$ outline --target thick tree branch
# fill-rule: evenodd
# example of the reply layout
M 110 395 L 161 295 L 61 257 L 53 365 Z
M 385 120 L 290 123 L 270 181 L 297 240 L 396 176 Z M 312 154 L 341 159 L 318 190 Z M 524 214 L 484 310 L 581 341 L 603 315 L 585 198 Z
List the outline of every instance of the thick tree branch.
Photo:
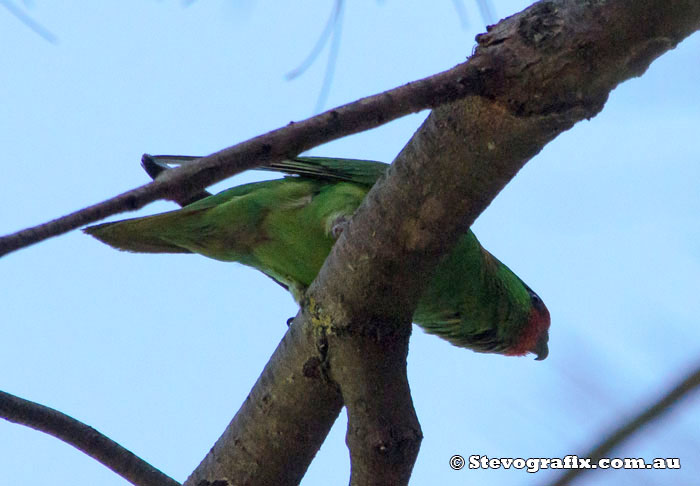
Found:
M 676 405 L 689 397 L 700 388 L 700 367 L 696 367 L 693 371 L 686 376 L 665 394 L 614 430 L 586 454 L 579 456 L 591 458 L 594 465 L 601 458 L 608 457 L 613 450 L 643 428 L 664 416 L 668 412 Z M 568 485 L 579 476 L 594 469 L 568 469 L 560 478 L 553 482 L 551 486 L 564 486 Z
M 328 335 L 331 377 L 339 384 L 348 415 L 360 419 L 349 423 L 348 440 L 353 462 L 351 484 L 386 484 L 386 478 L 403 479 L 392 484 L 406 484 L 420 435 L 408 394 L 393 395 L 396 384 L 405 381 L 405 366 L 396 366 L 393 373 L 375 369 L 380 362 L 399 363 L 406 357 L 401 338 L 407 334 L 415 303 L 438 260 L 526 162 L 548 142 L 580 120 L 597 115 L 611 90 L 621 81 L 641 74 L 658 55 L 669 49 L 700 26 L 700 3 L 692 1 L 562 1 L 541 2 L 502 22 L 478 38 L 479 46 L 469 63 L 490 76 L 481 95 L 436 108 L 394 162 L 387 175 L 374 186 L 335 246 L 308 292 L 309 303 L 316 316 L 311 326 L 323 327 Z M 349 362 L 357 365 L 352 374 L 343 372 Z M 356 352 L 355 361 L 346 356 Z M 394 408 L 406 410 L 400 415 Z
M 461 64 L 445 72 L 330 110 L 318 115 L 269 132 L 168 172 L 167 176 L 102 202 L 34 227 L 28 228 L 0 238 L 0 256 L 119 213 L 136 210 L 158 199 L 180 200 L 214 183 L 253 167 L 290 157 L 329 141 L 376 127 L 402 116 L 436 106 L 479 91 L 480 74 L 474 69 L 466 64 Z
M 200 486 L 210 484 L 223 477 L 234 477 L 237 485 L 259 484 L 294 485 L 299 483 L 341 409 L 342 401 L 338 388 L 326 379 L 322 366 L 327 346 L 322 336 L 305 335 L 299 325 L 293 323 L 284 337 L 243 405 L 220 438 L 184 484 Z M 143 155 L 142 165 L 150 177 L 155 179 L 173 168 L 155 162 L 149 155 Z M 176 201 L 182 206 L 211 195 L 204 191 L 190 198 Z M 277 440 L 280 436 L 293 438 L 291 442 Z M 269 455 L 270 460 L 259 460 Z M 286 460 L 275 460 L 282 457 Z
M 272 484 L 282 486 L 298 484 L 341 410 L 342 401 L 338 388 L 327 380 L 324 367 L 327 345 L 323 337 L 300 325 L 300 313 L 280 343 L 242 406 L 225 431 L 200 464 L 185 482 L 185 486 L 198 486 L 225 480 L 231 485 L 239 486 Z
M 399 485 L 408 483 L 423 435 L 413 404 L 407 377 L 406 362 L 411 327 L 408 319 L 394 333 L 382 335 L 373 333 L 381 327 L 367 326 L 358 333 L 345 336 L 335 334 L 341 330 L 337 327 L 329 327 L 329 363 L 330 373 L 334 381 L 340 384 L 343 398 L 347 408 L 348 420 L 346 439 L 351 458 L 351 485 Z
M 479 38 L 477 53 L 469 62 L 482 77 L 479 83 L 480 94 L 435 110 L 399 156 L 386 177 L 373 188 L 332 251 L 307 295 L 307 318 L 294 322 L 291 331 L 323 343 L 315 348 L 306 342 L 307 360 L 287 356 L 280 349 L 264 374 L 288 361 L 290 370 L 314 369 L 337 384 L 349 414 L 348 443 L 351 449 L 353 484 L 405 483 L 409 477 L 421 435 L 410 401 L 405 374 L 406 341 L 414 304 L 435 264 L 529 158 L 535 155 L 548 141 L 580 120 L 594 116 L 602 107 L 609 93 L 619 82 L 642 73 L 653 60 L 700 26 L 700 3 L 693 1 L 563 1 L 542 2 L 504 21 Z M 321 431 L 322 427 L 308 412 L 318 413 L 323 394 L 329 396 L 328 388 L 301 379 L 290 395 L 279 396 L 260 379 L 250 397 L 267 397 L 266 405 L 302 430 L 311 422 Z M 226 459 L 218 455 L 214 461 L 207 457 L 197 471 L 198 477 L 219 478 L 238 484 L 238 469 L 218 466 Z M 284 457 L 261 453 L 255 460 L 281 471 L 291 462 Z M 219 454 L 233 454 L 235 443 L 228 430 L 216 445 Z M 284 443 L 290 451 L 302 444 L 293 433 L 266 441 Z M 242 430 L 259 425 L 241 419 L 235 426 Z M 266 484 L 245 475 L 246 484 Z M 318 420 L 333 421 L 333 412 Z
M 69 444 L 90 456 L 136 486 L 181 486 L 178 482 L 163 473 L 129 451 L 91 427 L 71 417 L 51 408 L 29 401 L 7 393 L 0 391 L 0 417 L 11 422 L 27 426 L 53 436 Z
M 641 74 L 652 61 L 700 26 L 700 3 L 691 0 L 561 1 L 539 3 L 497 25 L 479 39 L 479 47 L 469 63 L 480 75 L 480 95 L 436 109 L 398 157 L 387 176 L 373 188 L 332 251 L 307 295 L 306 312 L 289 329 L 297 338 L 286 337 L 238 416 L 187 484 L 197 485 L 195 478 L 224 479 L 233 484 L 266 484 L 269 476 L 255 478 L 234 464 L 243 442 L 239 439 L 247 430 L 264 428 L 248 410 L 265 407 L 276 412 L 273 420 L 296 424 L 283 435 L 267 436 L 258 455 L 248 460 L 256 469 L 274 468 L 285 485 L 290 483 L 284 468 L 306 469 L 293 458 L 267 452 L 284 443 L 289 452 L 309 443 L 297 437 L 311 423 L 318 431 L 330 426 L 339 405 L 331 390 L 336 382 L 349 413 L 348 443 L 351 449 L 353 484 L 405 483 L 411 470 L 421 435 L 410 401 L 405 374 L 406 341 L 415 300 L 436 263 L 518 170 L 550 140 L 580 120 L 594 116 L 602 107 L 610 91 L 622 80 Z M 277 384 L 287 379 L 297 384 L 278 394 L 266 375 L 276 376 Z M 331 380 L 324 386 L 313 380 L 293 378 L 301 375 Z M 319 403 L 333 403 L 321 417 Z M 284 343 L 296 339 L 302 351 Z

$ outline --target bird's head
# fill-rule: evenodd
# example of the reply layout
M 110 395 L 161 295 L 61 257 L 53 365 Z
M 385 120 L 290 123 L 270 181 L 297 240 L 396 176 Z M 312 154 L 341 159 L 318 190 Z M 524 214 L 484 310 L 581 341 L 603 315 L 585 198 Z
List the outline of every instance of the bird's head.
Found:
M 527 321 L 520 332 L 517 340 L 504 354 L 512 356 L 522 356 L 528 353 L 532 353 L 536 355 L 536 360 L 544 360 L 549 354 L 548 346 L 550 319 L 550 313 L 541 298 L 531 289 L 524 284 L 527 290 L 530 302 L 530 310 L 527 317 Z

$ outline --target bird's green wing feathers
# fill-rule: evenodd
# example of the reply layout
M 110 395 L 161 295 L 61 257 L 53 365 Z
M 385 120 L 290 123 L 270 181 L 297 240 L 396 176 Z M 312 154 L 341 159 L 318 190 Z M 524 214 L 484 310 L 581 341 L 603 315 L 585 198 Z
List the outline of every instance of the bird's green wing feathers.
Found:
M 159 253 L 197 253 L 220 260 L 237 262 L 257 268 L 290 290 L 298 301 L 306 287 L 314 278 L 333 245 L 334 237 L 329 229 L 345 216 L 352 214 L 371 186 L 386 172 L 389 165 L 372 161 L 316 157 L 298 157 L 273 163 L 258 169 L 285 173 L 286 178 L 240 185 L 214 195 L 203 192 L 196 194 L 182 209 L 157 215 L 88 227 L 85 232 L 116 248 L 134 252 Z M 542 359 L 546 356 L 550 314 L 537 295 L 504 265 L 483 249 L 471 231 L 466 231 L 455 248 L 439 265 L 416 309 L 414 320 L 426 329 L 457 345 L 484 352 L 518 355 L 534 352 Z M 184 156 L 146 156 L 142 159 L 144 167 L 153 179 L 163 172 L 198 158 Z
M 262 195 L 268 187 L 279 186 L 279 181 L 263 181 L 234 187 L 214 195 L 200 196 L 180 210 L 142 218 L 137 218 L 116 223 L 107 223 L 86 228 L 85 232 L 118 249 L 135 252 L 154 253 L 189 253 L 193 251 L 190 244 L 183 244 L 181 240 L 185 234 L 203 234 L 212 228 L 212 222 L 203 217 L 202 211 L 218 207 L 255 191 Z M 385 172 L 388 165 L 380 162 L 346 159 L 315 157 L 301 157 L 274 163 L 260 169 L 284 173 L 293 178 L 313 179 L 321 181 L 336 182 L 347 181 L 370 187 Z M 151 177 L 155 178 L 162 172 L 197 159 L 193 156 L 157 156 L 143 155 L 142 164 Z M 245 221 L 250 214 L 235 211 L 237 217 L 229 219 L 241 225 L 240 220 Z
M 315 157 L 299 157 L 272 163 L 258 169 L 275 171 L 297 176 L 333 181 L 347 181 L 371 187 L 386 171 L 389 165 L 382 162 L 363 160 Z
M 284 173 L 289 175 L 331 181 L 347 181 L 371 187 L 386 171 L 389 165 L 382 162 L 339 158 L 313 157 L 301 156 L 292 159 L 288 159 L 257 167 L 255 169 Z M 192 156 L 154 155 L 143 154 L 142 164 L 147 173 L 153 178 L 165 170 L 194 161 L 202 157 Z

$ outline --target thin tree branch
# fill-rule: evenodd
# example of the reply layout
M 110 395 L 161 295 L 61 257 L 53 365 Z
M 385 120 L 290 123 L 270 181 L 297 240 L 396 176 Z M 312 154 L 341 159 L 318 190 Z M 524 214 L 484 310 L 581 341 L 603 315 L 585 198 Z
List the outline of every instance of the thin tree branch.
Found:
M 16 396 L 0 391 L 0 417 L 11 422 L 27 426 L 55 437 L 80 450 L 104 465 L 128 481 L 137 486 L 181 486 L 178 482 L 163 473 L 120 445 L 93 428 L 71 417 L 56 410 Z
M 49 31 L 49 30 L 33 19 L 13 3 L 9 0 L 0 0 L 0 3 L 15 17 L 27 27 L 48 42 L 55 45 L 58 44 L 58 39 L 56 35 Z
M 197 192 L 214 183 L 253 167 L 293 156 L 323 143 L 379 126 L 404 115 L 420 111 L 480 91 L 482 74 L 467 64 L 461 64 L 449 70 L 339 107 L 299 122 L 293 123 L 218 152 L 189 165 L 169 171 L 167 176 L 102 202 L 40 225 L 0 237 L 0 257 L 14 251 L 119 213 L 136 210 L 158 199 L 179 200 Z
M 656 401 L 640 411 L 637 415 L 630 418 L 614 430 L 588 452 L 589 453 L 580 456 L 592 459 L 593 465 L 602 458 L 610 455 L 611 451 L 647 426 L 661 418 L 682 401 L 691 397 L 693 392 L 697 392 L 700 385 L 700 365 L 675 385 L 666 393 L 660 397 Z M 568 470 L 552 483 L 552 486 L 563 486 L 568 485 L 578 477 L 591 469 L 580 468 Z
M 479 8 L 482 19 L 485 25 L 489 25 L 493 23 L 494 18 L 491 11 L 490 0 L 475 0 Z M 462 0 L 453 0 L 453 5 L 460 20 L 461 26 L 466 29 L 469 25 L 468 15 L 466 9 Z
M 322 84 L 314 111 L 314 114 L 321 112 L 325 105 L 329 94 L 335 72 L 340 45 L 342 26 L 343 0 L 336 0 L 335 28 L 333 30 L 328 56 L 327 65 Z
M 289 81 L 290 81 L 298 77 L 308 69 L 318 57 L 322 49 L 327 42 L 340 19 L 340 11 L 342 7 L 342 0 L 335 0 L 331 13 L 322 32 L 311 50 L 305 59 L 295 68 L 287 73 L 284 77 Z
M 466 9 L 462 0 L 452 0 L 452 2 L 463 29 L 466 29 L 469 25 L 469 20 L 468 15 Z
M 492 12 L 489 0 L 476 0 L 481 14 L 482 18 L 486 25 L 491 25 L 494 21 L 494 16 Z

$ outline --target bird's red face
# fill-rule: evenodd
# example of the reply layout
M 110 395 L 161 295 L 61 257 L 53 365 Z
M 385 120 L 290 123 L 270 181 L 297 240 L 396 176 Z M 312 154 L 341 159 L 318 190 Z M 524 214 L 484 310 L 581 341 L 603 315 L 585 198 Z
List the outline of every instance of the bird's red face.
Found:
M 548 344 L 550 321 L 550 313 L 542 300 L 535 292 L 528 288 L 532 305 L 532 309 L 529 316 L 528 321 L 521 333 L 517 343 L 513 346 L 504 354 L 512 356 L 522 356 L 528 353 L 532 353 L 536 355 L 536 360 L 544 360 L 548 355 Z

